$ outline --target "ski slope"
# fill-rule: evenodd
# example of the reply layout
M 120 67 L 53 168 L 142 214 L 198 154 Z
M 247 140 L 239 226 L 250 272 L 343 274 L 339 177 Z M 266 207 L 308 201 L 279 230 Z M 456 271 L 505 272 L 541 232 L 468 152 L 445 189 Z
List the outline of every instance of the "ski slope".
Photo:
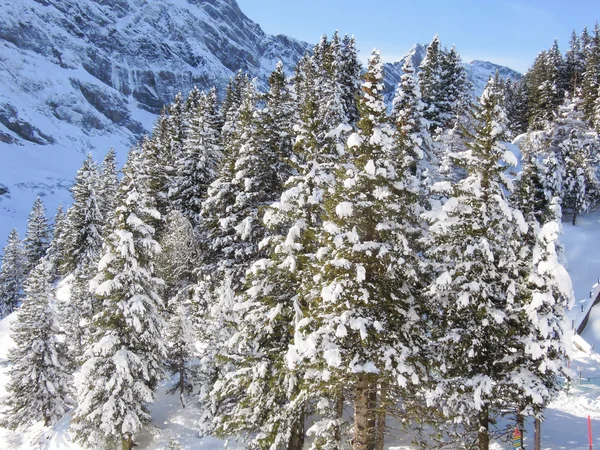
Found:
M 589 414 L 592 420 L 593 445 L 600 449 L 600 351 L 600 304 L 591 310 L 588 324 L 581 336 L 574 339 L 571 332 L 567 333 L 569 341 L 576 341 L 579 347 L 573 346 L 571 357 L 571 372 L 574 379 L 567 388 L 545 411 L 545 420 L 542 424 L 542 448 L 548 450 L 589 450 L 587 419 Z M 597 285 L 600 274 L 600 211 L 581 216 L 576 226 L 564 222 L 564 235 L 562 239 L 568 270 L 572 278 L 576 301 L 564 327 L 570 332 L 573 320 L 577 324 L 587 311 L 600 289 Z M 226 445 L 232 449 L 243 448 L 240 444 L 197 435 L 196 423 L 201 413 L 191 398 L 185 409 L 181 407 L 178 396 L 165 394 L 170 382 L 165 381 L 158 389 L 157 403 L 151 405 L 152 425 L 135 438 L 139 448 L 153 450 L 168 449 L 171 439 L 177 440 L 182 449 L 209 450 L 222 448 Z M 80 450 L 79 446 L 72 441 L 68 430 L 70 415 L 68 414 L 52 428 L 45 428 L 39 423 L 22 432 L 14 432 L 0 427 L 0 449 L 21 450 L 37 449 L 44 450 Z M 5 386 L 8 381 L 8 349 L 15 344 L 10 337 L 10 324 L 16 319 L 14 314 L 0 321 L 0 401 L 6 394 Z M 393 432 L 387 439 L 385 448 L 391 450 L 412 450 L 409 441 L 400 431 Z M 532 447 L 533 423 L 527 422 L 524 443 L 526 448 Z M 510 442 L 494 442 L 490 448 L 497 450 L 508 450 L 513 448 Z M 68 295 L 68 290 L 61 286 L 56 296 Z M 592 290 L 593 298 L 589 298 Z

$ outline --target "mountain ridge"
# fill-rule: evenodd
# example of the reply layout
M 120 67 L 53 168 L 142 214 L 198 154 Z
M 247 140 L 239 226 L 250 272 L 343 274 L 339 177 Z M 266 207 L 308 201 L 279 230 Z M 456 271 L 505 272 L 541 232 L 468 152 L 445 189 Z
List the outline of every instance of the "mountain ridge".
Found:
M 278 59 L 282 60 L 287 74 L 291 75 L 296 62 L 313 45 L 282 35 L 268 35 L 242 12 L 235 0 L 24 0 L 20 1 L 0 0 L 0 236 L 6 236 L 15 225 L 23 233 L 27 215 L 36 196 L 43 196 L 50 217 L 60 201 L 69 202 L 68 188 L 87 152 L 92 152 L 95 159 L 101 159 L 111 146 L 117 150 L 119 163 L 123 164 L 127 150 L 144 134 L 150 131 L 161 108 L 172 101 L 178 91 L 186 93 L 195 85 L 202 89 L 215 85 L 222 94 L 230 76 L 238 70 L 248 71 L 263 88 Z M 401 74 L 399 63 L 386 64 L 386 87 L 393 91 Z

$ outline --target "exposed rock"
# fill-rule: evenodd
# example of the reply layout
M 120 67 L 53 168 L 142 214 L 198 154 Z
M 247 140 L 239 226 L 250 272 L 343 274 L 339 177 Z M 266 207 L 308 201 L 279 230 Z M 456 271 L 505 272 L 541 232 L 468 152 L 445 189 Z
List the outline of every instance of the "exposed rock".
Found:
M 19 117 L 17 110 L 15 107 L 8 103 L 0 103 L 0 122 L 8 129 L 28 141 L 43 145 L 54 143 L 54 139 L 50 136 L 46 135 L 35 126 Z

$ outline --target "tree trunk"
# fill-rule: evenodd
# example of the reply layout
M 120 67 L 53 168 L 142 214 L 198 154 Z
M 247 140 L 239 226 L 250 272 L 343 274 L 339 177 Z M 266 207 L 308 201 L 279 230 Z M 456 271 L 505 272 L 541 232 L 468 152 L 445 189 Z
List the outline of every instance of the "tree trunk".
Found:
M 368 404 L 368 432 L 370 436 L 369 439 L 368 450 L 376 450 L 377 441 L 378 437 L 377 434 L 378 428 L 377 424 L 378 412 L 378 396 L 377 387 L 375 383 L 369 383 Z
M 541 419 L 537 417 L 535 417 L 534 422 L 534 450 L 541 450 Z
M 478 422 L 479 426 L 478 435 L 478 446 L 479 450 L 489 450 L 489 413 L 487 407 L 478 414 Z
M 185 371 L 185 365 L 183 361 L 181 361 L 179 365 L 179 380 L 180 400 L 183 408 L 185 408 L 185 405 L 183 396 L 184 392 L 185 378 L 184 369 Z
M 369 417 L 370 389 L 369 376 L 366 374 L 360 374 L 355 389 L 354 425 L 354 433 L 352 445 L 352 450 L 369 450 L 370 439 L 371 435 L 369 428 Z
M 377 421 L 375 433 L 376 433 L 375 446 L 375 450 L 384 450 L 384 441 L 386 426 L 386 397 L 383 384 L 379 385 L 379 404 L 377 409 L 376 416 Z
M 292 427 L 292 431 L 290 439 L 288 445 L 287 450 L 302 450 L 304 445 L 304 440 L 305 436 L 304 429 L 304 414 L 301 414 Z
M 336 403 L 336 419 L 338 420 L 338 424 L 336 425 L 335 434 L 335 438 L 338 443 L 340 449 L 343 447 L 342 442 L 341 426 L 343 415 L 344 401 L 344 397 L 343 393 L 340 393 Z
M 130 435 L 126 437 L 122 437 L 122 450 L 132 450 L 133 448 L 133 443 L 132 436 Z

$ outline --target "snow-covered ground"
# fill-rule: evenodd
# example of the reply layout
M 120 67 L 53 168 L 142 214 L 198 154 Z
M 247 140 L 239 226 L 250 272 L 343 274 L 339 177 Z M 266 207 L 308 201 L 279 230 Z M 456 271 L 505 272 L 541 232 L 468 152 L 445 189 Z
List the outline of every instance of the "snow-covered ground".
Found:
M 573 346 L 571 368 L 574 381 L 545 411 L 546 420 L 542 423 L 542 448 L 548 450 L 588 450 L 588 414 L 592 419 L 593 445 L 600 446 L 600 304 L 591 311 L 588 324 L 581 337 L 576 338 L 579 346 L 587 352 Z M 580 216 L 576 227 L 565 222 L 562 242 L 576 297 L 576 302 L 565 327 L 571 331 L 571 321 L 575 321 L 575 328 L 587 311 L 600 288 L 596 285 L 600 276 L 600 211 Z M 195 425 L 201 413 L 191 399 L 185 409 L 181 407 L 178 396 L 166 395 L 167 386 L 166 382 L 158 388 L 158 401 L 151 406 L 153 425 L 135 439 L 140 449 L 153 450 L 168 449 L 171 438 L 177 440 L 183 449 L 207 450 L 222 448 L 226 442 L 218 439 L 198 436 Z M 29 449 L 60 450 L 72 450 L 81 448 L 71 442 L 68 430 L 70 415 L 66 415 L 60 422 L 50 429 L 38 425 L 30 427 L 24 432 L 13 432 L 0 427 L 0 449 L 22 450 Z M 14 314 L 0 321 L 0 399 L 6 395 L 5 387 L 8 380 L 8 350 L 13 344 L 10 335 L 10 325 L 15 319 Z M 410 450 L 409 439 L 391 436 L 386 441 L 386 448 L 390 450 Z M 526 449 L 532 445 L 533 424 L 527 422 L 525 438 Z M 493 442 L 493 450 L 507 450 L 513 448 L 511 443 Z M 58 296 L 66 295 L 64 288 L 59 289 Z M 236 448 L 235 443 L 229 442 L 229 448 Z

